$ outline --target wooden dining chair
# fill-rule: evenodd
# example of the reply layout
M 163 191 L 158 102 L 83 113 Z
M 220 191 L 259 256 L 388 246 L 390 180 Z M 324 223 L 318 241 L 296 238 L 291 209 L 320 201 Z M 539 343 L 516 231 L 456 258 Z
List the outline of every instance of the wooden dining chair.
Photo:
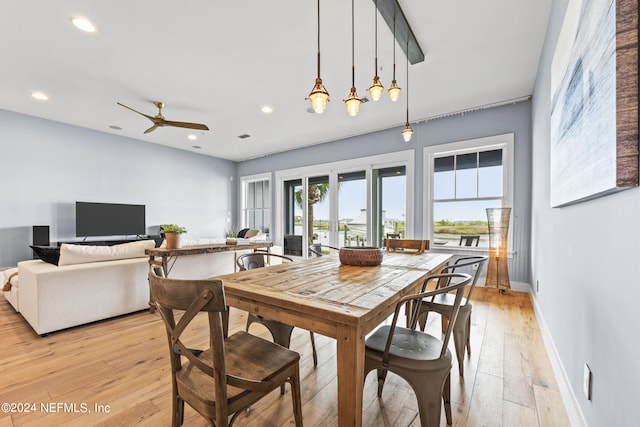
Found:
M 414 254 L 421 254 L 428 250 L 430 241 L 428 240 L 400 239 L 392 238 L 384 239 L 384 245 L 387 251 L 392 252 L 400 252 Z
M 464 376 L 464 354 L 466 349 L 469 356 L 471 352 L 470 345 L 470 332 L 472 305 L 470 300 L 478 279 L 488 260 L 488 256 L 469 256 L 459 258 L 452 264 L 442 269 L 440 273 L 453 273 L 467 270 L 471 268 L 476 268 L 472 277 L 472 281 L 461 301 L 458 315 L 453 328 L 453 338 L 460 376 Z M 425 304 L 425 310 L 438 312 L 443 317 L 443 333 L 445 330 L 447 318 L 450 322 L 450 316 L 451 308 L 454 303 L 454 295 L 444 293 L 437 296 L 432 303 L 427 306 Z M 426 315 L 419 315 L 419 322 L 422 330 L 424 330 L 426 323 Z M 439 287 L 446 286 L 446 279 L 442 278 L 437 285 Z M 423 291 L 427 290 L 423 287 Z
M 183 424 L 185 402 L 206 419 L 210 425 L 231 426 L 238 416 L 244 410 L 286 382 L 290 382 L 295 425 L 302 427 L 301 393 L 299 376 L 299 354 L 288 349 L 242 331 L 224 338 L 223 314 L 226 310 L 225 297 L 222 281 L 214 279 L 189 280 L 162 278 L 150 270 L 149 279 L 151 300 L 159 312 L 165 324 L 169 348 L 173 397 L 172 426 L 177 427 Z M 201 311 L 208 314 L 208 349 L 196 350 L 187 347 L 185 343 L 200 339 L 202 333 L 198 326 L 191 327 L 190 323 Z M 179 311 L 183 314 L 176 319 L 175 311 Z M 195 333 L 198 338 L 192 338 Z
M 452 356 L 447 347 L 466 285 L 473 280 L 469 274 L 451 273 L 433 275 L 426 278 L 425 282 L 446 280 L 447 286 L 413 295 L 404 296 L 397 304 L 391 324 L 380 327 L 366 339 L 365 362 L 365 377 L 371 370 L 376 369 L 378 376 L 378 397 L 382 397 L 383 387 L 388 370 L 395 373 L 409 383 L 416 395 L 421 425 L 425 427 L 439 427 L 443 400 L 447 423 L 452 424 L 450 397 L 450 372 L 452 364 Z M 454 303 L 451 308 L 450 317 L 453 321 L 448 327 L 442 340 L 424 332 L 417 330 L 418 318 L 419 314 L 424 313 L 423 307 L 431 302 L 435 297 L 450 292 L 454 295 Z M 408 327 L 397 326 L 401 310 L 406 306 L 409 311 Z
M 275 343 L 285 347 L 289 348 L 292 334 L 294 327 L 284 323 L 259 316 L 252 313 L 248 313 L 246 328 L 247 332 L 251 324 L 255 322 L 262 324 L 268 329 L 272 336 Z M 277 259 L 286 262 L 293 262 L 293 259 L 283 255 L 257 251 L 256 252 L 242 255 L 237 258 L 237 265 L 241 271 L 264 267 L 271 263 L 271 259 Z M 310 330 L 310 336 L 312 348 L 312 354 L 314 366 L 317 366 L 317 356 L 314 335 Z M 281 391 L 284 395 L 284 386 Z

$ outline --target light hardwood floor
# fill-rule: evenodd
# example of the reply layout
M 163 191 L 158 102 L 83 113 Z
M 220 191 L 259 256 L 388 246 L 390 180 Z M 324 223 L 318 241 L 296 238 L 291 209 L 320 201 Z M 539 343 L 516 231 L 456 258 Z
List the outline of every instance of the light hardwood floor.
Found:
M 0 402 L 14 402 L 23 413 L 0 411 L 0 427 L 19 426 L 169 426 L 171 417 L 171 392 L 167 344 L 163 325 L 158 315 L 142 312 L 68 330 L 40 338 L 4 299 L 0 298 Z M 523 427 L 530 426 L 550 427 L 570 425 L 541 337 L 529 294 L 514 292 L 499 293 L 494 289 L 477 288 L 473 300 L 471 356 L 465 359 L 465 378 L 459 378 L 455 356 L 452 371 L 453 426 Z M 334 340 L 316 334 L 319 364 L 313 368 L 308 332 L 295 329 L 291 348 L 301 353 L 301 369 L 304 424 L 308 426 L 336 426 L 336 365 Z M 407 383 L 390 373 L 381 400 L 376 397 L 375 373 L 370 373 L 365 384 L 363 427 L 420 426 L 415 397 Z M 276 390 L 236 420 L 236 426 L 268 427 L 293 425 L 290 394 L 283 396 Z M 187 407 L 184 424 L 190 426 L 206 426 L 204 419 Z M 240 311 L 232 309 L 231 331 L 244 328 L 246 318 Z M 437 334 L 439 326 L 438 316 L 431 316 L 429 330 Z M 252 333 L 268 336 L 260 324 L 251 328 Z M 204 321 L 199 327 L 204 339 Z

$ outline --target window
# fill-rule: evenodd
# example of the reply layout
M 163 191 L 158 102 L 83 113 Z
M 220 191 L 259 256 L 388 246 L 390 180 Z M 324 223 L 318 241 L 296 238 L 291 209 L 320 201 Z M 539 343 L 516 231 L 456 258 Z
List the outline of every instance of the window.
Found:
M 270 232 L 271 212 L 271 204 L 270 179 L 262 177 L 251 179 L 247 177 L 242 179 L 243 194 L 242 201 L 242 224 L 241 228 L 247 228 L 259 230 L 268 237 Z
M 513 170 L 513 134 L 497 136 L 448 144 L 425 148 L 425 187 L 427 195 L 425 199 L 425 220 L 426 234 L 434 246 L 444 248 L 452 247 L 470 249 L 476 248 L 487 249 L 489 245 L 486 209 L 495 207 L 512 206 Z

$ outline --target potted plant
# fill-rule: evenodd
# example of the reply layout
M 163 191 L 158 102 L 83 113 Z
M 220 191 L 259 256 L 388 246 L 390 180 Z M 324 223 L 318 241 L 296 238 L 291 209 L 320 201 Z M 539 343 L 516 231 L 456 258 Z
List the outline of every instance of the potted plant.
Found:
M 229 245 L 233 245 L 237 244 L 238 229 L 235 226 L 231 225 L 233 226 L 226 227 L 225 230 L 226 244 Z
M 165 235 L 166 247 L 168 249 L 176 249 L 180 247 L 180 235 L 187 232 L 186 228 L 175 224 L 164 224 L 160 226 L 160 232 Z

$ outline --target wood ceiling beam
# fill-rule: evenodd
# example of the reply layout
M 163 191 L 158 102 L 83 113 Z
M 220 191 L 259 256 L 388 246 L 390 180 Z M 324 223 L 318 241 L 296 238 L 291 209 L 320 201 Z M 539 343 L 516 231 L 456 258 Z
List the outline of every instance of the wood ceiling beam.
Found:
M 397 0 L 377 0 L 377 7 L 378 10 L 393 34 L 394 22 L 394 18 L 396 27 L 395 32 L 395 37 L 398 44 L 404 52 L 412 65 L 424 61 L 424 54 L 399 4 Z M 372 0 L 375 5 L 376 0 Z

